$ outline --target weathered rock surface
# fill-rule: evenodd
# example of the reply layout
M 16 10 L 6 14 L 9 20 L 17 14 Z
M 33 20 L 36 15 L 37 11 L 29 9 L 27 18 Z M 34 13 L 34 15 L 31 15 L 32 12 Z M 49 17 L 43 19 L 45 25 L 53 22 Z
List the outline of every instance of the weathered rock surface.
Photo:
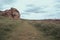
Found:
M 0 11 L 0 16 L 3 16 L 8 17 L 12 19 L 20 19 L 20 14 L 18 10 L 14 8 L 11 8 L 11 9 L 3 11 Z

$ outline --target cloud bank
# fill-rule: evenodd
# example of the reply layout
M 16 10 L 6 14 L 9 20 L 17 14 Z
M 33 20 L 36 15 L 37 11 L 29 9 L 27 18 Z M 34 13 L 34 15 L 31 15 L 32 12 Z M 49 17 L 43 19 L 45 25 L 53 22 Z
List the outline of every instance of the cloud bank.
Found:
M 34 20 L 43 19 L 60 19 L 60 0 L 0 0 L 0 10 L 3 10 L 8 9 L 12 7 L 16 8 L 20 11 L 21 15 L 21 18 L 26 19 L 30 19 L 31 20 L 36 19 Z

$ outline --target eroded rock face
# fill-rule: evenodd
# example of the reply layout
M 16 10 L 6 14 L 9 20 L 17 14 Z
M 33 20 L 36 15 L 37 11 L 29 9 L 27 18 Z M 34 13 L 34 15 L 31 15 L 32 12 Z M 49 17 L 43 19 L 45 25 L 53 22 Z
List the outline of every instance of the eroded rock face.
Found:
M 3 16 L 8 17 L 12 19 L 20 19 L 20 14 L 18 10 L 14 8 L 11 8 L 11 9 L 3 11 L 0 11 L 0 16 Z

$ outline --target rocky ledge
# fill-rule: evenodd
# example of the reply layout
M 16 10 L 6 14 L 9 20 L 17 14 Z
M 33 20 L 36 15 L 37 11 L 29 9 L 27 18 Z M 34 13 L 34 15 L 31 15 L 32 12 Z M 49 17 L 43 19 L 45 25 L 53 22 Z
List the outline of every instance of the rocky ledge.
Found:
M 11 8 L 11 9 L 3 11 L 0 11 L 0 16 L 3 16 L 8 17 L 12 19 L 20 19 L 20 14 L 18 10 L 14 8 Z

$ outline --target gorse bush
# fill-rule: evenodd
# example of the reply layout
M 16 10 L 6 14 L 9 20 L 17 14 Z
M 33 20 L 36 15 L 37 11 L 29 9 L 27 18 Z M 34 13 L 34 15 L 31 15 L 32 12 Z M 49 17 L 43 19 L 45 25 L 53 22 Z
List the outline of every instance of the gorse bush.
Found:
M 10 33 L 12 33 L 19 24 L 19 22 L 12 20 L 8 19 L 10 18 L 2 17 L 1 15 L 0 20 L 0 40 L 8 40 L 9 37 L 10 39 Z
M 5 24 L 1 26 L 0 24 L 0 40 L 5 40 L 8 36 L 9 33 L 13 31 L 11 26 Z M 14 28 L 13 27 L 13 29 L 14 29 Z
M 40 31 L 43 32 L 43 36 L 48 37 L 52 40 L 60 40 L 60 24 L 55 24 L 51 23 L 47 24 L 49 23 L 34 23 L 36 24 L 32 24 Z

